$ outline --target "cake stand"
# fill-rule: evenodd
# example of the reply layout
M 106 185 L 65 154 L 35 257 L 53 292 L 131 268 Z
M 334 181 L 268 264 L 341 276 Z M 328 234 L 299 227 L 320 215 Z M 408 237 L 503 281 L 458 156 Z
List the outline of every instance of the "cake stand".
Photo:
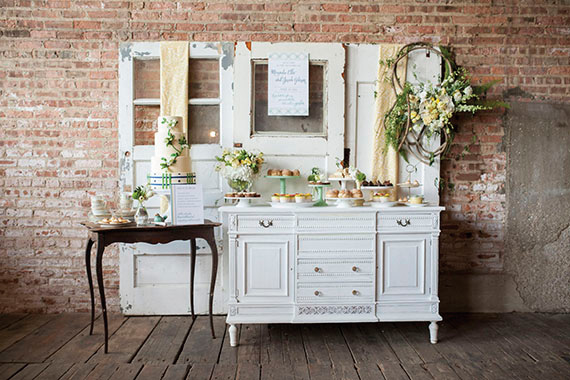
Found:
M 360 189 L 362 190 L 366 190 L 371 192 L 370 200 L 372 200 L 372 195 L 373 197 L 374 192 L 381 190 L 391 190 L 391 191 L 395 189 L 395 186 L 361 186 Z
M 328 200 L 337 200 L 336 207 L 341 208 L 349 208 L 353 207 L 353 201 L 360 199 L 364 199 L 362 198 L 325 198 Z
M 321 207 L 328 206 L 324 198 L 324 190 L 322 190 L 326 187 L 330 187 L 332 185 L 330 184 L 309 184 L 309 187 L 312 187 L 316 189 L 317 193 L 318 201 L 312 206 L 317 207 Z
M 235 205 L 235 207 L 251 207 L 252 205 L 251 201 L 255 199 L 261 199 L 258 197 L 224 197 L 225 200 L 238 200 L 238 201 Z
M 339 181 L 340 183 L 341 189 L 339 190 L 346 190 L 347 186 L 347 182 L 354 182 L 356 181 L 352 178 L 328 178 L 328 181 L 332 182 L 333 181 Z
M 301 176 L 267 176 L 266 174 L 265 178 L 272 179 L 279 179 L 280 181 L 280 194 L 286 194 L 286 180 L 289 179 L 294 178 L 298 178 Z

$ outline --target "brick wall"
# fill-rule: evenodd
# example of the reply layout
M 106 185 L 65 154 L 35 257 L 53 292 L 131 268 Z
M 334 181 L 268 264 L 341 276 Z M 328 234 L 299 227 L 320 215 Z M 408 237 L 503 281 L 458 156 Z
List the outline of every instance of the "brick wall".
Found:
M 88 213 L 88 195 L 96 192 L 112 196 L 117 185 L 117 159 L 118 44 L 125 41 L 191 40 L 202 41 L 302 41 L 367 43 L 429 41 L 455 46 L 458 63 L 468 67 L 476 82 L 498 79 L 502 83 L 492 92 L 495 96 L 504 92 L 533 101 L 569 102 L 570 97 L 570 9 L 565 1 L 476 1 L 394 0 L 379 4 L 366 1 L 325 2 L 297 1 L 290 2 L 184 1 L 0 0 L 0 118 L 1 128 L 0 151 L 0 311 L 60 311 L 87 310 L 88 302 L 83 267 L 83 252 L 86 235 L 77 225 Z M 445 191 L 441 202 L 450 210 L 444 215 L 441 264 L 443 272 L 501 272 L 506 205 L 504 192 L 506 164 L 502 110 L 458 119 L 460 130 L 450 159 L 443 161 L 442 172 L 451 189 Z M 112 309 L 117 309 L 118 256 L 112 251 L 105 269 Z

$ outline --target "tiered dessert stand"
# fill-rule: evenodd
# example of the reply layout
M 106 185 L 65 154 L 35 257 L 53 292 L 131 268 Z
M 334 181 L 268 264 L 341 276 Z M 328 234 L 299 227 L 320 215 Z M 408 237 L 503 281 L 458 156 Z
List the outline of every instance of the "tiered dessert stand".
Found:
M 327 184 L 309 184 L 309 187 L 316 188 L 318 201 L 312 205 L 316 207 L 321 207 L 328 206 L 324 197 L 324 189 L 325 187 L 329 187 L 332 185 L 329 183 Z
M 286 180 L 289 179 L 295 178 L 299 178 L 301 176 L 267 176 L 266 174 L 265 178 L 272 179 L 279 179 L 280 181 L 280 194 L 286 194 Z

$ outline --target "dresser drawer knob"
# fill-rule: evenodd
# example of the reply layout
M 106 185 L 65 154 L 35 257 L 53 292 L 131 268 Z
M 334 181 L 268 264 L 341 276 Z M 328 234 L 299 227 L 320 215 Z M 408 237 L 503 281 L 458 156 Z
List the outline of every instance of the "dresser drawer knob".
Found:
M 405 227 L 411 224 L 410 219 L 399 219 L 395 222 L 399 225 L 403 227 Z
M 352 290 L 352 295 L 356 296 L 357 295 L 360 293 L 356 290 Z
M 273 226 L 273 221 L 271 220 L 266 220 L 268 221 L 263 220 L 259 220 L 259 225 L 263 227 L 264 228 L 270 228 L 268 227 Z
M 321 291 L 315 290 L 314 295 L 316 296 L 320 296 L 321 293 L 319 292 Z
M 314 271 L 318 273 L 319 272 L 321 272 L 321 269 L 319 267 L 315 267 L 314 270 Z
M 358 267 L 357 266 L 353 266 L 352 269 L 353 272 L 357 272 L 358 271 Z

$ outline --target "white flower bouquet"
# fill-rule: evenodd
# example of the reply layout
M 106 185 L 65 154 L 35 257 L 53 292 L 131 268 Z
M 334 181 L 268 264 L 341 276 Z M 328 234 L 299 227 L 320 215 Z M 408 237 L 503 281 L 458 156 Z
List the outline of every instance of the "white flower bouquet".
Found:
M 221 156 L 217 156 L 215 157 L 218 162 L 215 169 L 225 178 L 226 178 L 231 188 L 237 191 L 245 191 L 249 190 L 255 178 L 260 174 L 262 165 L 264 161 L 263 153 L 254 153 L 248 152 L 244 149 L 234 150 L 235 151 L 224 150 Z

